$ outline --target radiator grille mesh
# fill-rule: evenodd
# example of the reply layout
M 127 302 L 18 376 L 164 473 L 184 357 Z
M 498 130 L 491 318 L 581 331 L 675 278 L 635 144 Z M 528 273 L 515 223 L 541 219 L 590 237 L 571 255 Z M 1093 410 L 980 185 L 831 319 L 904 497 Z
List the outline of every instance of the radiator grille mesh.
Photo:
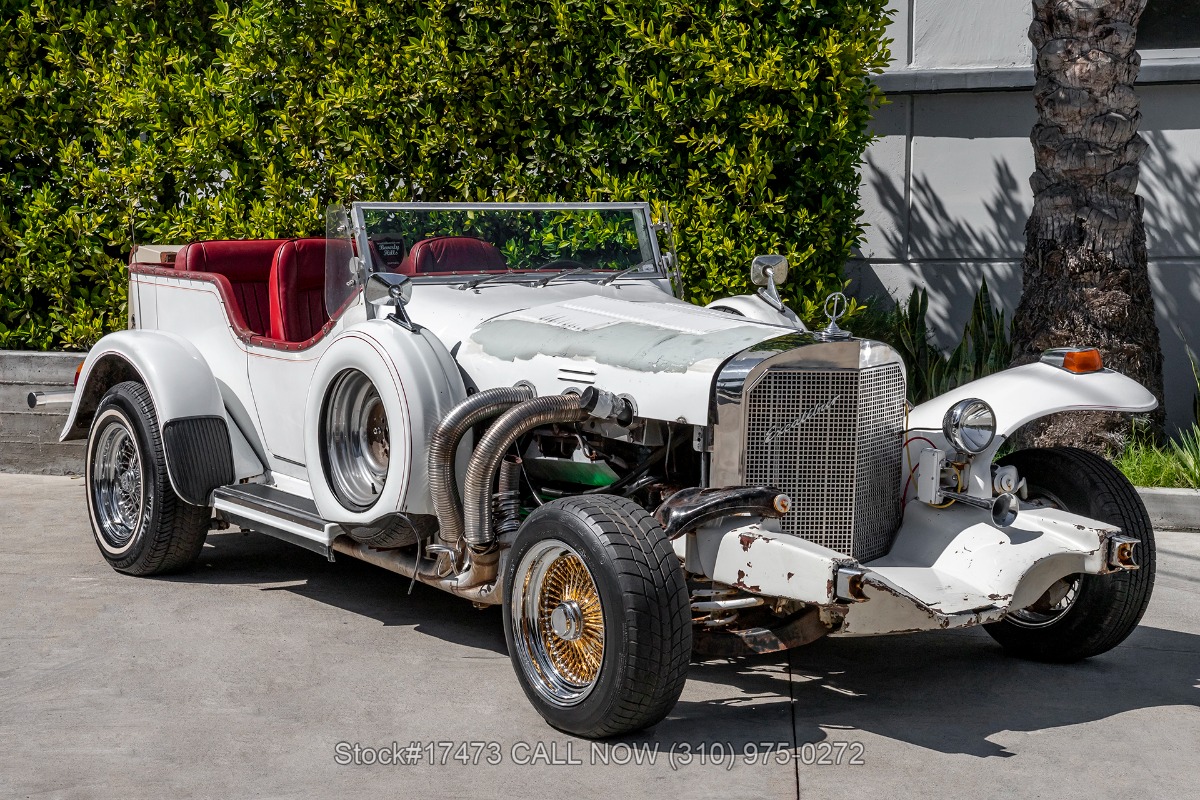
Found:
M 864 561 L 885 555 L 900 521 L 900 476 L 905 384 L 902 367 L 894 363 L 860 370 L 769 370 L 747 395 L 745 469 L 747 485 L 773 485 L 791 496 L 794 508 L 782 519 L 783 530 Z

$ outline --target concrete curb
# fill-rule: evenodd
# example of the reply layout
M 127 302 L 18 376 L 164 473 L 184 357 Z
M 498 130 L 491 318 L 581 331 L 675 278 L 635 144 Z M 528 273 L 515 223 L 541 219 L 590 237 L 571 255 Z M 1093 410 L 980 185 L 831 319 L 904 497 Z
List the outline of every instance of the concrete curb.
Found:
M 84 446 L 82 442 L 58 443 L 58 435 L 65 423 L 68 406 L 62 405 L 45 406 L 34 410 L 27 408 L 27 397 L 30 392 L 68 388 L 72 386 L 76 368 L 87 354 L 78 353 L 16 351 L 0 351 L 0 472 L 15 472 L 31 474 L 82 474 Z
M 1152 488 L 1138 487 L 1138 491 L 1144 501 L 1153 526 L 1157 530 L 1200 531 L 1200 490 L 1171 488 Z

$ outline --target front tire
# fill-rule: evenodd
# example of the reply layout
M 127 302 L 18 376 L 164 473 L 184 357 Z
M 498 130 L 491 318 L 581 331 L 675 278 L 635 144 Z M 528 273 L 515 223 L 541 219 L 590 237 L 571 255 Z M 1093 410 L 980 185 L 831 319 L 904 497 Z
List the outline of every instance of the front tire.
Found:
M 190 505 L 177 496 L 170 484 L 153 400 L 143 384 L 125 381 L 112 387 L 100 401 L 89 432 L 85 461 L 85 481 L 89 515 L 93 534 L 102 555 L 116 571 L 143 576 L 179 571 L 191 565 L 198 556 L 206 537 L 211 515 L 209 508 Z
M 628 499 L 607 495 L 559 499 L 537 509 L 523 524 L 507 563 L 504 587 L 504 627 L 510 658 L 527 697 L 551 726 L 568 733 L 595 739 L 635 731 L 659 723 L 675 705 L 685 684 L 692 646 L 688 593 L 681 565 L 660 525 L 644 509 Z
M 1143 502 L 1129 480 L 1106 460 L 1087 451 L 1070 447 L 1021 450 L 1002 459 L 999 464 L 1015 466 L 1029 484 L 1030 499 L 1121 528 L 1124 534 L 1140 539 L 1136 553 L 1139 569 L 1101 575 L 1075 575 L 1058 582 L 1031 608 L 1014 611 L 1002 621 L 983 626 L 1011 654 L 1038 661 L 1068 663 L 1104 653 L 1121 643 L 1137 626 L 1149 602 L 1155 578 L 1155 547 L 1153 531 Z

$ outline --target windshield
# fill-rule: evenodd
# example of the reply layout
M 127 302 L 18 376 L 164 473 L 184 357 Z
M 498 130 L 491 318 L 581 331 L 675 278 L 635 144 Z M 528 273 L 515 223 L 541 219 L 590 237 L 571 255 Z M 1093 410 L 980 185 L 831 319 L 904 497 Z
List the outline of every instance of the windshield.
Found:
M 630 275 L 661 276 L 659 252 L 647 205 L 628 203 L 594 204 L 512 204 L 359 203 L 353 206 L 352 213 L 359 254 L 365 255 L 367 271 L 391 271 L 434 280 L 451 276 L 539 272 L 569 272 L 573 275 L 626 271 Z

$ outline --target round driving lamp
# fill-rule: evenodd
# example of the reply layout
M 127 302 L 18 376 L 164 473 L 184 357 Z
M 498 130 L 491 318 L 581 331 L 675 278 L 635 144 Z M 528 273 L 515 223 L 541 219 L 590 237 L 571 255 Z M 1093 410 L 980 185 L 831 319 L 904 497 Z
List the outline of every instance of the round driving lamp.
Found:
M 991 444 L 996 432 L 996 418 L 992 407 L 982 399 L 970 398 L 956 403 L 947 410 L 943 422 L 943 432 L 947 440 L 958 450 L 974 455 L 979 454 Z

